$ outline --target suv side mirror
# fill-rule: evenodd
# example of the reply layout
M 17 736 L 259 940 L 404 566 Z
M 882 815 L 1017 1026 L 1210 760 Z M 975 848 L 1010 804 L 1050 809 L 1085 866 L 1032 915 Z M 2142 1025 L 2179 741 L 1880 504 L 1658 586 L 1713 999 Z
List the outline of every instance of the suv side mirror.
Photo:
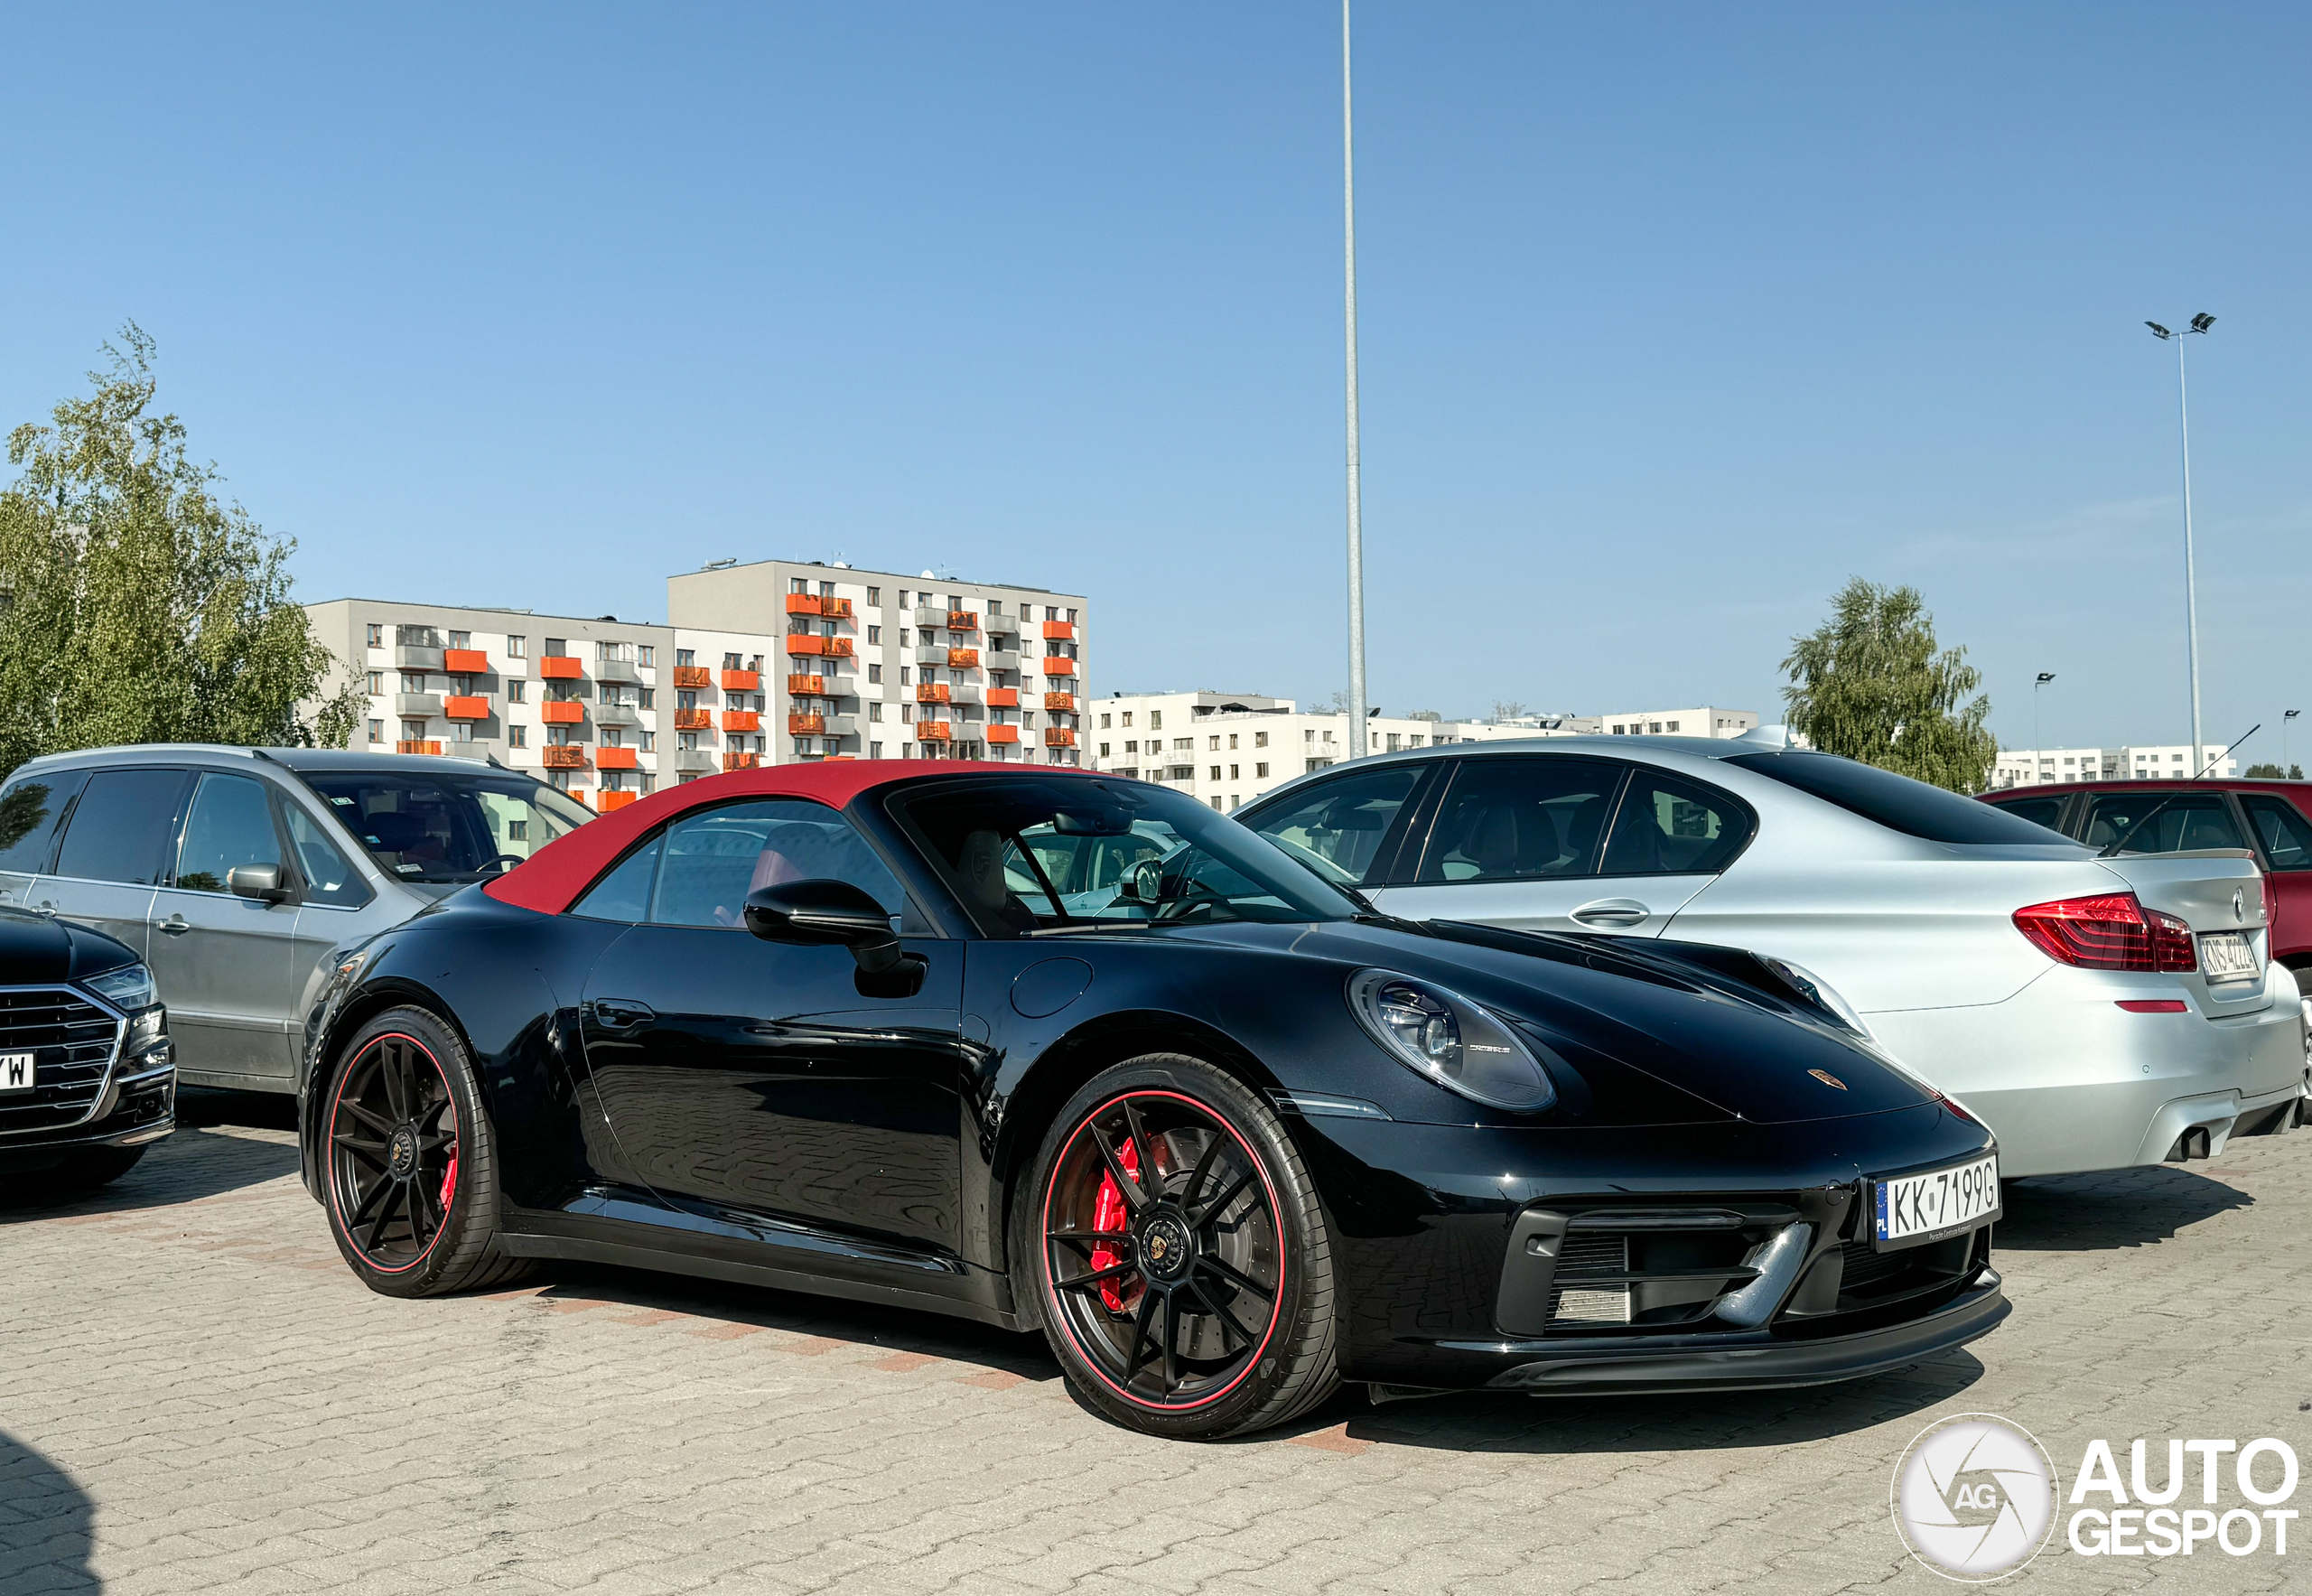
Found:
M 767 885 L 748 894 L 743 910 L 746 927 L 754 936 L 769 941 L 808 945 L 843 945 L 850 947 L 862 973 L 879 975 L 893 970 L 907 957 L 881 905 L 859 887 L 835 879 L 816 879 Z
M 273 904 L 287 901 L 294 895 L 283 867 L 277 863 L 238 865 L 228 873 L 228 887 L 232 894 Z

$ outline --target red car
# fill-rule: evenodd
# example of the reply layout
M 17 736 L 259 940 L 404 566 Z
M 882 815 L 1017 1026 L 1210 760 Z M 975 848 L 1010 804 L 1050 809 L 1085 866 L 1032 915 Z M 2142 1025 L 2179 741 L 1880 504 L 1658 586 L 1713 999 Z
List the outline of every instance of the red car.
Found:
M 1981 794 L 1981 800 L 2099 848 L 2124 836 L 2130 852 L 2158 854 L 2205 849 L 2247 849 L 2254 854 L 2263 872 L 2270 921 L 2270 956 L 2295 972 L 2312 967 L 2312 782 L 2275 779 L 2205 779 L 2182 781 L 2100 781 L 2040 785 Z M 2150 833 L 2140 838 L 2131 835 L 2139 822 L 2149 818 Z

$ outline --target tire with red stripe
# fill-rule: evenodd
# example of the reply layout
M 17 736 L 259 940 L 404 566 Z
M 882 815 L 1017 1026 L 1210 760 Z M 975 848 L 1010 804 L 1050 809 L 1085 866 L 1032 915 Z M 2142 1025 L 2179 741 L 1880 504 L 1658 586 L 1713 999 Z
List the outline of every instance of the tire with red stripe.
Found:
M 529 1272 L 529 1263 L 505 1255 L 499 1243 L 493 1127 L 482 1109 L 471 1057 L 456 1033 L 428 1011 L 400 1006 L 376 1016 L 342 1047 L 331 1076 L 321 1136 L 325 1210 L 340 1254 L 367 1285 L 384 1295 L 420 1298 L 501 1283 Z
M 1109 1068 L 1070 1098 L 1046 1135 L 1013 1216 L 1014 1291 L 1035 1303 L 1051 1347 L 1082 1400 L 1119 1424 L 1173 1439 L 1217 1439 L 1287 1422 L 1323 1402 L 1338 1386 L 1334 1282 L 1326 1223 L 1312 1181 L 1276 1113 L 1254 1092 L 1215 1065 L 1182 1054 L 1151 1054 Z

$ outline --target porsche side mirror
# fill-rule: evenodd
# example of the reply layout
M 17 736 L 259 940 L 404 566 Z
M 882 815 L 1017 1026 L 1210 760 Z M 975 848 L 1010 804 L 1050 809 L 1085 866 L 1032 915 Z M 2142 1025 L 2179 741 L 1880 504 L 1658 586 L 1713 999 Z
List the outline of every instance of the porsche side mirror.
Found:
M 816 879 L 774 884 L 750 892 L 744 905 L 746 928 L 756 937 L 769 941 L 806 945 L 843 945 L 850 947 L 862 973 L 879 975 L 897 967 L 905 957 L 883 907 L 859 887 L 836 879 Z
M 277 863 L 238 865 L 228 873 L 228 887 L 232 894 L 273 904 L 282 903 L 294 896 L 282 866 Z

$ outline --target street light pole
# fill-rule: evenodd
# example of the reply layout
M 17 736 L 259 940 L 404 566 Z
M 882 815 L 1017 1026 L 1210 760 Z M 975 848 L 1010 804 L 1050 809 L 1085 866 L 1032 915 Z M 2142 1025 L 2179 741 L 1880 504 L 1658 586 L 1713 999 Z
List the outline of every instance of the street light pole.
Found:
M 2178 357 L 2179 424 L 2181 441 L 2181 472 L 2184 516 L 2188 654 L 2191 705 L 2192 765 L 2195 768 L 2205 757 L 2202 743 L 2200 677 L 2188 446 L 2188 414 L 2183 335 L 2205 334 L 2216 318 L 2200 312 L 2180 334 L 2153 322 L 2145 322 L 2158 339 L 2176 344 Z
M 2298 709 L 2289 709 L 2284 712 L 2282 725 L 2282 735 L 2283 755 L 2281 765 L 2281 773 L 2284 778 L 2290 768 L 2288 758 L 2288 743 L 2289 723 L 2300 714 L 2301 711 Z
M 2039 672 L 2034 685 L 2033 703 L 2034 717 L 2034 784 L 2037 784 L 2037 768 L 2041 753 L 2040 741 L 2039 689 L 2056 679 L 2056 673 Z
M 1353 141 L 1350 56 L 1350 0 L 1342 0 L 1343 34 L 1343 83 L 1347 581 L 1349 672 L 1347 744 L 1350 759 L 1363 758 L 1368 751 L 1361 527 L 1360 443 L 1359 435 Z

